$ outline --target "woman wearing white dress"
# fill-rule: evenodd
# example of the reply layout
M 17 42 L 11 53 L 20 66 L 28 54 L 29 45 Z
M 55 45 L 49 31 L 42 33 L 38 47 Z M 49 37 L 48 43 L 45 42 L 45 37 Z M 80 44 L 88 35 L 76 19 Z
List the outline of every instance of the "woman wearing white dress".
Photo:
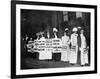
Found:
M 88 51 L 89 47 L 87 47 L 86 40 L 86 39 L 83 33 L 84 33 L 84 30 L 81 30 L 81 35 L 80 33 L 81 41 L 81 45 L 80 49 L 81 53 L 81 64 L 82 66 L 86 64 L 88 64 Z
M 63 35 L 61 40 L 62 42 L 62 48 L 61 57 L 61 61 L 69 61 L 69 56 L 70 52 L 69 47 L 70 41 L 69 37 L 66 33 L 68 30 L 68 28 L 66 28 L 64 33 L 64 37 Z
M 77 62 L 77 58 L 78 48 L 77 39 L 78 35 L 77 32 L 77 28 L 73 28 L 73 33 L 71 35 L 71 47 L 70 58 L 69 62 L 72 64 L 76 64 Z

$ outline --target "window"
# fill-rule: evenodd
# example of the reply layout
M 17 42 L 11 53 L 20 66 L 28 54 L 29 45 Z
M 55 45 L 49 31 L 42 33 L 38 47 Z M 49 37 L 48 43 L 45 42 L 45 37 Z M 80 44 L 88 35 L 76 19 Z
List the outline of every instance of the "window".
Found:
M 63 13 L 64 21 L 68 21 L 68 12 L 67 11 L 63 11 Z

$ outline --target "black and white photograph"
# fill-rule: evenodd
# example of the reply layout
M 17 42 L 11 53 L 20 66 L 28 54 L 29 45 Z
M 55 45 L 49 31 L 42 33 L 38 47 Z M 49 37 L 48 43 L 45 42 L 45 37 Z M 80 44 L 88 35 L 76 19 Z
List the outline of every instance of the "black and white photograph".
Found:
M 16 66 L 15 64 L 16 71 L 16 75 L 27 75 L 34 74 L 32 75 L 41 74 L 62 73 L 66 74 L 85 73 L 86 71 L 87 75 L 89 71 L 96 73 L 96 59 L 95 38 L 95 31 L 96 25 L 95 21 L 96 17 L 96 12 L 95 7 L 97 6 L 93 6 L 87 7 L 86 5 L 80 6 L 76 5 L 76 7 L 74 7 L 69 4 L 59 4 L 56 6 L 55 7 L 54 2 L 52 5 L 44 3 L 39 3 L 31 2 L 34 4 L 29 4 L 28 6 L 25 2 L 23 6 L 23 4 L 19 2 L 20 3 L 16 3 L 15 23 L 14 25 L 17 26 L 12 28 L 16 28 L 16 31 L 14 32 L 16 37 L 16 51 L 15 56 Z
M 81 12 L 59 11 L 55 11 L 39 10 L 21 9 L 21 48 L 21 69 L 33 69 L 48 68 L 67 67 L 75 67 L 90 66 L 90 13 L 88 12 Z

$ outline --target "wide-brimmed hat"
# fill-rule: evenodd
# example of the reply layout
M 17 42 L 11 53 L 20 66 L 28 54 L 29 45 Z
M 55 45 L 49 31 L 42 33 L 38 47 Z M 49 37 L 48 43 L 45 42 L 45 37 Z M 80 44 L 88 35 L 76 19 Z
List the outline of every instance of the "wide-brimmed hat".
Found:
M 65 27 L 65 31 L 68 31 L 70 29 L 66 28 Z
M 75 27 L 75 29 L 74 27 L 72 31 L 75 32 L 79 30 Z
M 53 32 L 57 32 L 59 31 L 55 28 L 53 28 Z
M 76 28 L 81 29 L 83 28 L 79 26 Z

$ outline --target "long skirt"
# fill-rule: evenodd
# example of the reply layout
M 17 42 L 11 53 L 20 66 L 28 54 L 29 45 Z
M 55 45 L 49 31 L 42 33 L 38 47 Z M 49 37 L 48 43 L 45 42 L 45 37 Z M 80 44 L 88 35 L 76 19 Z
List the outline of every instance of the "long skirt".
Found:
M 62 49 L 61 56 L 61 61 L 69 61 L 69 58 L 70 50 L 68 46 L 67 47 L 66 49 Z
M 77 58 L 78 50 L 78 46 L 72 46 L 71 49 L 69 61 L 69 63 L 76 64 L 77 62 Z
M 81 51 L 81 65 L 89 64 L 88 63 L 88 52 L 86 51 L 85 53 L 82 49 Z

